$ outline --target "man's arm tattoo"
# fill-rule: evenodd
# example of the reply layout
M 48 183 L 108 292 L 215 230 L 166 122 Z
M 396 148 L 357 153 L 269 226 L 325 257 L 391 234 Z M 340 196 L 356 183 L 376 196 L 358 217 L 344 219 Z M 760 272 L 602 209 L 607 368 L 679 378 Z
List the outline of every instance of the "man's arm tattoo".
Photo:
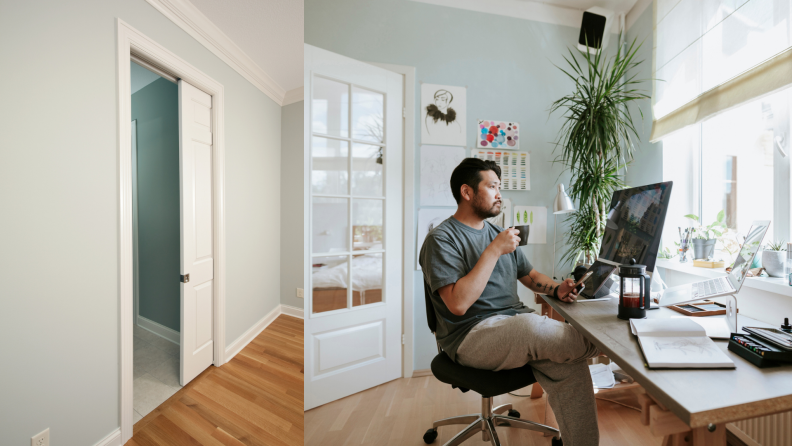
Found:
M 557 288 L 557 286 L 552 286 L 554 285 L 548 284 L 536 283 L 529 275 L 528 277 L 531 282 L 540 290 L 542 290 L 546 292 L 554 292 L 555 288 Z

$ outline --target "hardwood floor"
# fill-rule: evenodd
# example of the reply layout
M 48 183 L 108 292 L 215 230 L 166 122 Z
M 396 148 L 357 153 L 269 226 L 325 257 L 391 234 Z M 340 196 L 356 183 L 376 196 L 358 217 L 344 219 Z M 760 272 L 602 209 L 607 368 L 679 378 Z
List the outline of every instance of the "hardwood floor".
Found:
M 229 362 L 218 368 L 212 366 L 134 425 L 134 436 L 125 445 L 132 446 L 172 445 L 177 446 L 193 445 L 218 446 L 245 445 L 303 445 L 304 432 L 303 399 L 303 320 L 282 314 L 246 347 Z
M 369 445 L 425 445 L 422 439 L 424 432 L 431 427 L 434 420 L 471 413 L 480 413 L 481 397 L 473 392 L 464 393 L 438 381 L 432 375 L 418 378 L 399 379 L 305 412 L 305 444 L 313 446 L 362 444 Z M 661 444 L 663 438 L 651 436 L 648 426 L 641 425 L 639 412 L 615 403 L 598 400 L 598 417 L 600 432 L 600 444 L 616 446 L 653 446 Z M 540 422 L 544 421 L 545 397 L 534 399 L 506 395 L 495 398 L 496 404 L 512 403 L 515 409 L 521 412 L 521 418 Z M 551 439 L 536 433 L 514 429 L 500 428 L 498 432 L 502 445 L 550 445 Z M 608 393 L 602 396 L 634 407 L 638 406 L 635 394 L 630 391 Z M 462 426 L 445 426 L 438 429 L 439 435 L 433 445 L 441 445 L 462 429 Z M 480 435 L 467 440 L 464 445 L 483 445 Z M 530 387 L 514 393 L 521 394 L 530 394 Z

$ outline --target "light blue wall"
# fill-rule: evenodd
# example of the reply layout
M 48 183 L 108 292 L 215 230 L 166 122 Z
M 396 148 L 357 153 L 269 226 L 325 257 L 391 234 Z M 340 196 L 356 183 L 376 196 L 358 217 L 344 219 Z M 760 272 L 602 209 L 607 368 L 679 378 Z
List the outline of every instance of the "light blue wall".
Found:
M 321 0 L 305 0 L 305 43 L 363 61 L 415 66 L 417 71 L 416 102 L 420 107 L 420 82 L 462 86 L 467 86 L 467 111 L 468 147 L 475 146 L 476 119 L 514 120 L 522 125 L 520 150 L 531 152 L 531 192 L 502 192 L 515 205 L 547 206 L 549 210 L 547 244 L 520 247 L 537 270 L 550 275 L 552 268 L 552 202 L 559 182 L 569 185 L 569 175 L 558 165 L 551 164 L 554 145 L 561 123 L 558 115 L 549 116 L 548 110 L 553 101 L 570 92 L 573 84 L 553 64 L 563 66 L 568 47 L 575 45 L 580 29 L 401 0 L 351 0 L 328 2 Z M 416 369 L 427 369 L 437 350 L 426 324 L 421 272 L 412 272 L 415 280 L 413 289 L 415 342 L 414 359 Z M 420 148 L 415 153 L 416 226 L 420 192 Z M 534 307 L 532 292 L 519 285 L 521 300 Z M 560 242 L 564 228 L 559 218 L 558 257 L 564 252 Z M 416 129 L 420 129 L 420 111 L 416 110 Z M 571 269 L 567 266 L 557 268 L 556 275 Z M 416 135 L 416 147 L 420 147 L 420 130 Z M 647 46 L 651 57 L 651 43 Z
M 296 289 L 304 287 L 304 251 L 303 226 L 297 223 L 304 221 L 303 196 L 303 182 L 298 180 L 303 177 L 304 149 L 304 135 L 303 131 L 304 121 L 304 100 L 282 107 L 282 122 L 281 195 L 281 206 L 280 211 L 281 233 L 280 247 L 281 251 L 281 304 L 287 305 L 299 308 L 304 308 L 304 299 L 296 297 Z
M 29 445 L 30 437 L 49 426 L 53 445 L 92 446 L 119 427 L 119 159 L 116 18 L 121 19 L 225 86 L 227 294 L 226 311 L 226 341 L 231 343 L 280 304 L 279 219 L 272 211 L 280 208 L 280 106 L 143 0 L 77 0 L 71 1 L 31 0 L 22 2 L 3 1 L 0 10 L 0 59 L 14 66 L 2 72 L 0 120 L 0 216 L 0 333 L 2 358 L 13 360 L 14 366 L 4 368 L 0 388 L 0 444 Z
M 180 219 L 178 85 L 163 78 L 159 78 L 132 95 L 132 119 L 137 121 L 138 254 L 139 276 L 139 314 L 143 317 L 180 332 Z
M 653 118 L 651 100 L 644 100 L 633 103 L 630 107 L 630 111 L 634 119 L 634 124 L 641 140 L 636 145 L 635 160 L 627 170 L 626 181 L 629 186 L 637 186 L 661 182 L 663 177 L 662 142 L 654 143 L 649 143 Z M 636 86 L 651 95 L 652 94 L 652 62 L 653 32 L 654 22 L 652 4 L 644 10 L 644 11 L 626 33 L 627 42 L 632 42 L 634 38 L 642 45 L 635 57 L 644 62 L 628 75 L 636 75 L 636 80 L 645 80 Z M 643 120 L 639 113 L 643 111 Z

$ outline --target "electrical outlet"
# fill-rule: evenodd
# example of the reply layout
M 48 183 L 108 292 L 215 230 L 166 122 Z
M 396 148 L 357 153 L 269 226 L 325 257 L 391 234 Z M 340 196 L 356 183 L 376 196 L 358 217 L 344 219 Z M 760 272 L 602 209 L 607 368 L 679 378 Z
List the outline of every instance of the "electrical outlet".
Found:
M 48 428 L 31 438 L 31 446 L 50 446 L 50 441 L 49 428 Z
M 304 298 L 304 292 L 303 288 L 297 288 L 296 291 L 296 296 L 299 298 Z

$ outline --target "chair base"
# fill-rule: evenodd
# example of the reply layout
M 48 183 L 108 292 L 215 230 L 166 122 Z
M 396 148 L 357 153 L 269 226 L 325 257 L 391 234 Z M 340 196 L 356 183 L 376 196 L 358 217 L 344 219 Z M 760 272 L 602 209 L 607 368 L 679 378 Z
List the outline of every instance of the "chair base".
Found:
M 438 427 L 449 425 L 468 425 L 464 429 L 448 441 L 444 446 L 458 446 L 468 439 L 480 432 L 484 441 L 489 441 L 494 446 L 501 446 L 495 427 L 502 426 L 533 431 L 554 436 L 553 445 L 561 444 L 560 433 L 557 429 L 539 423 L 501 414 L 512 409 L 512 404 L 506 404 L 492 408 L 493 398 L 489 397 L 482 397 L 482 414 L 471 414 L 453 417 L 435 421 L 432 428 L 424 435 L 424 440 L 427 444 L 432 443 L 436 439 Z

